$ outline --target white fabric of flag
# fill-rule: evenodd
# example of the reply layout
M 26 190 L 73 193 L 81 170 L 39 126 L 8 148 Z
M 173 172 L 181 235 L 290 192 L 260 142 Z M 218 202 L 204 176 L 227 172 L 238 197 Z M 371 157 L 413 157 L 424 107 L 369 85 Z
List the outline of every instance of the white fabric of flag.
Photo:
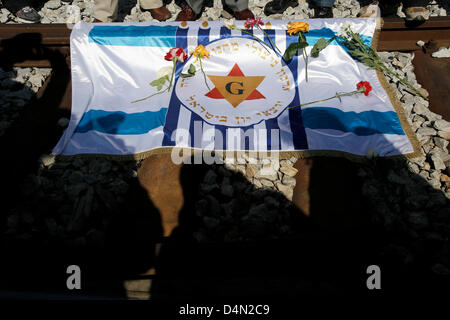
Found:
M 141 154 L 157 149 L 185 147 L 213 150 L 306 151 L 338 151 L 363 157 L 370 150 L 375 150 L 381 157 L 414 153 L 414 149 L 395 110 L 375 71 L 354 60 L 336 38 L 322 51 L 318 58 L 309 58 L 307 82 L 305 78 L 305 62 L 300 54 L 287 62 L 274 50 L 269 50 L 249 35 L 238 30 L 228 30 L 221 21 L 204 22 L 130 23 L 92 24 L 81 22 L 76 24 L 71 35 L 72 87 L 72 112 L 69 125 L 52 154 L 68 156 L 82 154 L 115 155 L 122 156 Z M 307 51 L 321 38 L 330 39 L 339 32 L 344 22 L 350 22 L 353 31 L 360 33 L 366 43 L 371 45 L 376 27 L 376 19 L 306 19 L 310 26 L 309 32 L 304 33 L 309 44 Z M 172 87 L 169 91 L 139 102 L 132 102 L 157 92 L 156 88 L 150 85 L 162 67 L 172 67 L 172 62 L 163 58 L 172 47 L 181 47 L 188 53 L 194 50 L 201 43 L 210 53 L 210 58 L 201 60 L 205 75 L 200 70 L 200 61 L 192 56 L 183 63 L 178 62 Z M 298 38 L 286 32 L 288 20 L 265 21 L 265 32 L 282 52 Z M 290 109 L 303 103 L 328 98 L 336 93 L 354 91 L 359 81 L 369 81 L 373 89 L 367 97 L 361 94 Z M 197 71 L 194 77 L 182 78 L 179 73 L 186 73 L 192 63 Z M 248 31 L 269 43 L 266 35 L 256 28 Z M 237 27 L 244 29 L 243 21 L 236 21 Z

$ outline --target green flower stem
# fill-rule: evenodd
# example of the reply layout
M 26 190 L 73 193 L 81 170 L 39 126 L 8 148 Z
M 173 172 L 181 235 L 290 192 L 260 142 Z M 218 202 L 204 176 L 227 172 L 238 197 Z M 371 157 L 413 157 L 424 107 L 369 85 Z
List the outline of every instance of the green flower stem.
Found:
M 306 50 L 306 48 L 303 48 L 303 55 L 305 63 L 305 74 L 306 82 L 308 82 L 308 56 Z M 307 41 L 306 40 L 303 35 L 302 32 L 299 32 L 299 36 L 303 41 Z
M 158 94 L 160 94 L 164 92 L 169 90 L 170 89 L 169 85 L 167 88 L 162 91 L 157 92 L 151 95 L 144 98 L 133 101 L 130 103 L 135 103 L 143 101 L 148 99 Z
M 276 48 L 276 49 L 281 55 L 281 51 L 280 50 L 276 45 L 271 39 L 267 33 L 258 25 L 257 26 L 267 37 L 274 48 Z
M 254 34 L 251 33 L 246 31 L 246 30 L 241 29 L 236 27 L 236 29 L 240 31 L 250 35 L 254 38 L 259 42 L 264 45 L 267 46 L 268 49 L 271 49 L 271 47 L 262 40 L 254 35 Z
M 305 65 L 305 74 L 306 82 L 308 82 L 308 56 L 306 52 L 306 50 L 307 49 L 303 48 L 304 55 Z
M 135 103 L 143 101 L 148 99 L 158 94 L 161 94 L 167 91 L 167 92 L 170 90 L 174 75 L 177 61 L 177 60 L 176 56 L 173 60 L 173 67 L 171 77 L 169 83 L 169 84 L 166 89 L 157 92 L 151 95 L 144 98 L 133 101 L 130 103 Z
M 397 74 L 390 70 L 383 64 L 382 67 L 384 70 L 385 71 L 397 78 L 399 81 L 406 85 L 413 90 L 423 98 L 426 100 L 428 100 L 428 98 L 424 95 L 417 89 L 415 87 L 405 80 L 399 77 Z
M 176 65 L 178 58 L 176 57 L 174 58 L 173 59 L 173 67 L 171 77 L 169 82 L 169 86 L 167 90 L 171 90 L 170 89 L 172 85 L 172 82 L 173 80 L 176 67 Z
M 337 36 L 335 35 L 327 41 L 328 46 L 332 41 L 336 39 Z
M 203 74 L 205 83 L 209 91 L 211 91 L 211 90 L 207 82 L 206 74 L 205 73 L 203 69 L 201 58 L 198 58 L 200 65 L 201 70 Z
M 290 109 L 296 108 L 298 107 L 316 103 L 321 102 L 327 101 L 335 98 L 339 98 L 343 96 L 349 96 L 354 95 L 358 93 L 363 93 L 365 89 L 361 89 L 362 91 L 357 90 L 350 92 L 341 93 L 337 93 L 333 96 L 325 99 L 315 101 L 302 104 L 297 106 L 287 108 Z

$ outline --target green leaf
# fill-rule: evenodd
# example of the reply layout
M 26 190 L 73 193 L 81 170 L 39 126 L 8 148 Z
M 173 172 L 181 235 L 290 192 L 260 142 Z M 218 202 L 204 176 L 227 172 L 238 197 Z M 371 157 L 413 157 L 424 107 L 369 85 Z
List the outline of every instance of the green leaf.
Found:
M 291 60 L 296 54 L 299 48 L 299 43 L 291 43 L 287 49 L 286 50 L 283 56 L 284 60 L 287 61 Z
M 153 80 L 150 84 L 151 86 L 155 86 L 155 87 L 159 85 L 160 83 L 160 79 L 155 79 L 157 80 Z
M 304 42 L 298 43 L 298 49 L 302 49 L 308 46 L 308 44 L 305 40 Z
M 196 69 L 194 65 L 192 64 L 191 64 L 188 70 L 188 73 L 192 75 L 195 75 L 196 71 Z
M 311 52 L 311 56 L 316 58 L 318 57 L 320 52 L 328 46 L 328 42 L 323 38 L 320 38 L 313 47 Z
M 160 84 L 157 86 L 157 90 L 160 91 L 162 88 L 162 84 Z
M 186 73 L 188 74 L 184 73 L 180 73 L 180 76 L 183 78 L 188 78 L 194 76 L 195 74 Z
M 150 84 L 150 85 L 158 88 L 158 90 L 160 90 L 159 88 L 163 86 L 167 79 L 168 82 L 169 80 L 167 75 L 165 76 L 164 76 L 155 80 L 153 80 Z

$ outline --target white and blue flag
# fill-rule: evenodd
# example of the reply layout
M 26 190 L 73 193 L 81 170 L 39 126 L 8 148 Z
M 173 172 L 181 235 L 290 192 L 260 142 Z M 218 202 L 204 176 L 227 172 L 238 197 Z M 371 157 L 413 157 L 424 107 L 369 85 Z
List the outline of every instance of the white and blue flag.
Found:
M 394 156 L 415 153 L 411 140 L 416 137 L 405 135 L 408 124 L 401 120 L 375 71 L 354 60 L 336 38 L 315 58 L 309 58 L 307 82 L 305 78 L 305 63 L 302 56 L 295 56 L 287 64 L 275 50 L 268 50 L 247 33 L 226 28 L 221 21 L 194 22 L 89 24 L 81 22 L 74 27 L 71 37 L 72 84 L 72 112 L 69 125 L 52 154 L 68 156 L 82 154 L 133 156 L 140 157 L 151 151 L 183 147 L 211 150 L 225 150 L 286 151 L 312 154 L 327 151 L 336 151 L 363 157 L 371 149 L 381 156 Z M 312 19 L 304 21 L 309 23 L 311 29 L 305 35 L 309 45 L 308 52 L 319 38 L 331 39 L 348 20 L 354 32 L 360 33 L 366 43 L 371 45 L 376 27 L 376 19 Z M 204 74 L 200 71 L 200 61 L 191 55 L 184 63 L 177 63 L 173 84 L 169 91 L 138 102 L 132 102 L 157 92 L 155 87 L 150 85 L 161 68 L 173 66 L 164 57 L 171 48 L 180 47 L 189 53 L 202 43 L 210 53 L 210 58 L 201 60 Z M 282 52 L 298 38 L 286 33 L 288 20 L 266 21 L 264 27 L 267 35 L 257 29 L 248 31 L 268 43 L 270 38 Z M 369 95 L 348 96 L 290 109 L 303 103 L 328 98 L 336 93 L 353 91 L 359 81 L 369 81 L 373 89 Z M 179 73 L 186 73 L 192 63 L 197 69 L 195 77 L 181 78 Z M 238 21 L 236 26 L 243 29 L 243 21 Z

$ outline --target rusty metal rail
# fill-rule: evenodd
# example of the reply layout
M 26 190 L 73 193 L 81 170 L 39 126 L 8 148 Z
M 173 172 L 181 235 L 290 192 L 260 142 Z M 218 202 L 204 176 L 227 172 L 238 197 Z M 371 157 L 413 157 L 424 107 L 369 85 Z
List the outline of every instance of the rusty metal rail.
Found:
M 70 52 L 69 46 L 70 44 L 70 36 L 71 30 L 64 24 L 8 24 L 0 26 L 0 56 L 2 65 L 6 64 L 11 60 L 16 67 L 50 67 L 51 63 L 48 55 L 53 52 L 61 53 L 63 56 L 68 57 Z
M 14 59 L 14 66 L 29 67 L 50 67 L 50 62 L 43 52 L 49 50 L 58 51 L 65 55 L 69 54 L 70 35 L 71 31 L 65 24 L 9 24 L 0 26 L 0 57 L 3 59 Z M 428 21 L 416 27 L 407 27 L 403 19 L 395 18 L 386 18 L 383 22 L 378 45 L 378 51 L 413 51 L 418 49 L 416 43 L 419 39 L 425 42 L 432 42 L 437 46 L 450 46 L 450 17 L 433 17 Z M 32 50 L 28 49 L 31 47 L 35 48 Z M 17 56 L 21 56 L 19 61 Z
M 416 43 L 419 39 L 425 42 L 432 42 L 436 44 L 436 46 L 450 46 L 450 17 L 433 17 L 428 21 L 415 27 L 407 27 L 403 19 L 393 18 L 385 18 L 381 29 L 377 51 L 414 51 L 418 49 Z

